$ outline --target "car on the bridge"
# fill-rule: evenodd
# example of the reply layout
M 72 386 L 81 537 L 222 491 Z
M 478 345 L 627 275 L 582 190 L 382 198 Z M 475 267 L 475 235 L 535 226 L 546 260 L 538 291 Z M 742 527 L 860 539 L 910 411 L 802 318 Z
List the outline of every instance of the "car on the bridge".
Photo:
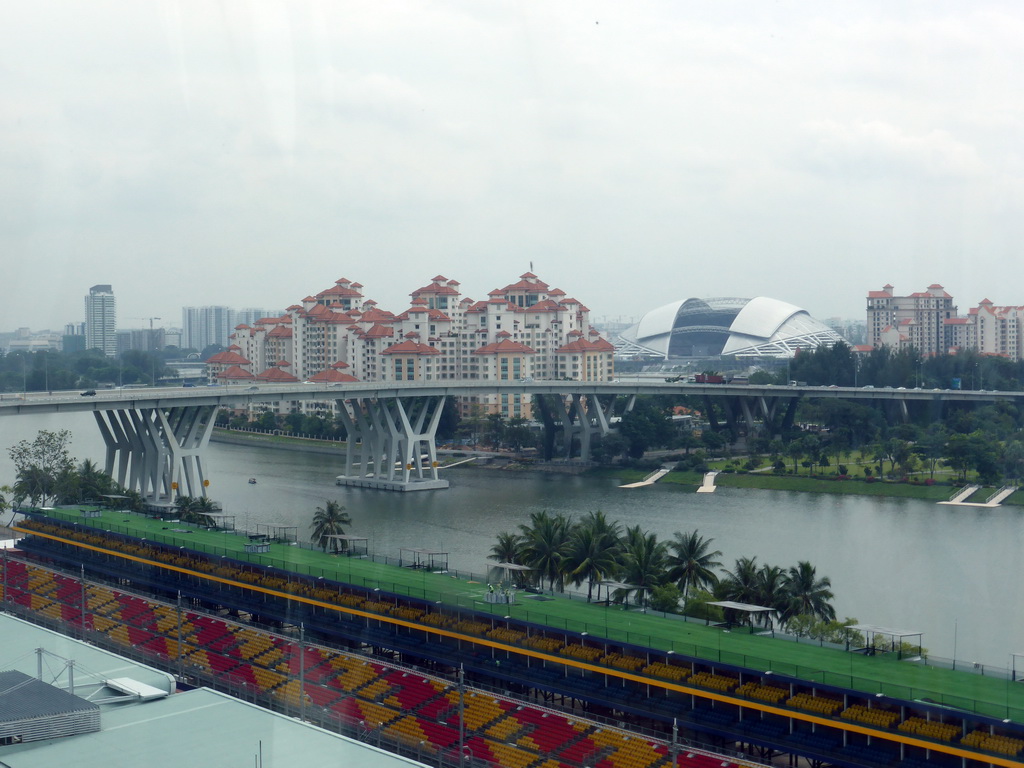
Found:
M 96 390 L 92 389 L 88 389 L 80 393 L 80 396 L 87 397 L 96 396 Z

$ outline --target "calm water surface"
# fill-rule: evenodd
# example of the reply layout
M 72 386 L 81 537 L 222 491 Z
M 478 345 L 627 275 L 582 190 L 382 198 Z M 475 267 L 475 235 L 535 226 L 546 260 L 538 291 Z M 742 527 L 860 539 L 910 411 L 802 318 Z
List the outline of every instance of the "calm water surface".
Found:
M 300 537 L 306 537 L 313 512 L 329 498 L 344 504 L 354 520 L 349 533 L 369 537 L 371 551 L 396 556 L 400 547 L 422 547 L 448 551 L 452 568 L 482 572 L 495 535 L 529 521 L 530 512 L 545 510 L 580 516 L 591 510 L 603 510 L 610 518 L 656 532 L 663 539 L 696 528 L 713 539 L 727 568 L 741 555 L 786 567 L 806 558 L 832 580 L 837 613 L 868 623 L 924 632 L 923 644 L 935 655 L 952 657 L 955 642 L 958 659 L 1009 667 L 1010 652 L 1024 653 L 1024 556 L 1024 511 L 1018 508 L 983 509 L 947 507 L 920 501 L 724 489 L 700 495 L 667 485 L 621 490 L 615 482 L 569 476 L 489 470 L 448 470 L 451 489 L 403 494 L 336 487 L 333 480 L 340 470 L 334 457 L 212 443 L 206 462 L 211 496 L 237 517 L 238 527 L 267 523 L 297 525 Z M 72 451 L 76 458 L 103 461 L 103 445 L 91 415 L 0 418 L 0 484 L 14 479 L 6 448 L 22 438 L 32 439 L 38 429 L 66 427 L 74 432 Z

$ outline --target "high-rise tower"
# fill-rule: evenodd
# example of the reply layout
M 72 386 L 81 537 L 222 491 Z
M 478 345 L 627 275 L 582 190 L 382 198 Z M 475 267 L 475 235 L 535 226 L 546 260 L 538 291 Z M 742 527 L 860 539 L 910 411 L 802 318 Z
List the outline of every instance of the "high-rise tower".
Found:
M 92 286 L 85 298 L 85 323 L 86 349 L 96 348 L 102 350 L 106 356 L 114 357 L 117 353 L 116 316 L 116 300 L 110 284 Z

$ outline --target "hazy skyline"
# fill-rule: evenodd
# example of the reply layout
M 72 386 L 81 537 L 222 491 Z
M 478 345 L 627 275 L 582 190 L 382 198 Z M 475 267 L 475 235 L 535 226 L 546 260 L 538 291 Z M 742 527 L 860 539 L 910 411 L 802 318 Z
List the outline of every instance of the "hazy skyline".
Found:
M 1024 304 L 1024 286 L 1016 256 L 1024 222 L 1020 136 L 1024 134 L 1024 6 L 1009 2 L 710 3 L 242 2 L 69 3 L 41 1 L 0 10 L 0 249 L 7 292 L 0 306 L 0 330 L 60 328 L 84 318 L 83 298 L 93 284 L 113 285 L 120 327 L 143 327 L 152 315 L 178 326 L 183 305 L 286 307 L 344 277 L 364 284 L 364 293 L 395 313 L 408 308 L 408 293 L 439 274 L 461 281 L 464 293 L 477 300 L 528 270 L 588 305 L 594 318 L 637 317 L 646 310 L 685 296 L 769 296 L 804 307 L 815 316 L 863 319 L 865 293 L 891 282 L 902 295 L 941 282 L 964 311 L 986 297 L 999 304 Z

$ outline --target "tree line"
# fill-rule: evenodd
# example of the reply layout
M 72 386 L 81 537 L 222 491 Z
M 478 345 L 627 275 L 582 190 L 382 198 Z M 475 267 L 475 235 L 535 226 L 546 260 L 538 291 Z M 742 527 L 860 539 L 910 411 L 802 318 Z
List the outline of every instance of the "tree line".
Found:
M 71 434 L 68 430 L 41 430 L 33 440 L 21 440 L 9 449 L 8 453 L 15 467 L 15 478 L 13 484 L 0 489 L 0 511 L 13 507 L 17 508 L 27 503 L 32 506 L 46 506 L 97 501 L 106 496 L 124 496 L 121 501 L 126 508 L 142 512 L 144 505 L 141 494 L 123 488 L 89 459 L 76 463 L 69 453 Z
M 77 352 L 61 352 L 46 350 L 30 352 L 20 350 L 6 353 L 0 352 L 0 392 L 24 392 L 61 391 L 96 387 L 106 384 L 114 386 L 140 384 L 153 384 L 154 380 L 174 373 L 165 364 L 165 360 L 179 358 L 183 352 L 173 346 L 159 352 L 127 351 L 118 357 L 107 357 L 98 348 Z
M 813 625 L 836 622 L 830 578 L 819 576 L 811 563 L 804 560 L 789 568 L 757 563 L 756 558 L 738 558 L 731 570 L 722 569 L 721 551 L 712 549 L 713 539 L 701 536 L 697 530 L 688 533 L 676 532 L 671 540 L 659 541 L 656 534 L 643 530 L 640 525 L 624 527 L 600 511 L 590 512 L 580 520 L 544 511 L 532 513 L 529 524 L 521 524 L 516 532 L 500 532 L 489 556 L 493 561 L 526 566 L 530 571 L 513 571 L 516 585 L 564 592 L 568 584 L 578 588 L 587 585 L 587 600 L 599 599 L 602 586 L 607 601 L 624 605 L 631 604 L 666 612 L 699 612 L 703 615 L 722 615 L 716 610 L 707 614 L 709 601 L 730 601 L 766 607 L 770 611 L 756 620 L 765 621 L 775 620 L 806 633 Z M 750 619 L 731 611 L 723 617 L 735 624 Z

